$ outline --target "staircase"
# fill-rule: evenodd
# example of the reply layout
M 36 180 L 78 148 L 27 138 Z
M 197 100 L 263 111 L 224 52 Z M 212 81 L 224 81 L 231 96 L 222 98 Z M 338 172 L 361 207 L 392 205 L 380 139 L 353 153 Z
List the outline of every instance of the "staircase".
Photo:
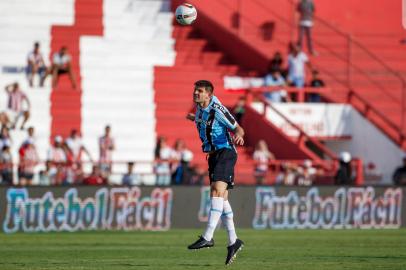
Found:
M 246 70 L 240 70 L 239 66 L 231 62 L 225 55 L 206 39 L 202 38 L 199 32 L 191 27 L 183 27 L 175 25 L 173 33 L 173 36 L 176 41 L 175 46 L 176 53 L 175 65 L 172 67 L 165 67 L 159 66 L 155 67 L 154 86 L 155 92 L 156 114 L 156 127 L 157 135 L 164 136 L 168 139 L 168 143 L 172 146 L 176 139 L 183 139 L 186 143 L 187 147 L 194 153 L 194 158 L 193 162 L 201 168 L 207 168 L 206 155 L 201 152 L 201 142 L 198 136 L 194 123 L 186 120 L 185 115 L 195 107 L 192 101 L 193 86 L 195 81 L 203 79 L 209 80 L 213 83 L 215 88 L 214 93 L 222 102 L 226 107 L 231 108 L 236 102 L 239 96 L 227 94 L 223 88 L 223 76 L 228 75 L 245 74 Z M 236 178 L 238 183 L 247 184 L 251 184 L 255 182 L 252 176 L 253 166 L 250 149 L 238 147 L 239 157 L 236 168 Z

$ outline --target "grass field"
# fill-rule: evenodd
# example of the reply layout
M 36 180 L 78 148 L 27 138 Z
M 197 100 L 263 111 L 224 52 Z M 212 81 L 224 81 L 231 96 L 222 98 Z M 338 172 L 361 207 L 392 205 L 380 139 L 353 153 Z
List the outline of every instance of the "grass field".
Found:
M 186 246 L 195 240 L 201 231 L 193 230 L 172 230 L 167 232 L 97 232 L 18 234 L 8 235 L 0 234 L 0 268 L 5 270 L 14 269 L 218 269 L 224 267 L 226 252 L 226 236 L 223 230 L 215 232 L 216 247 L 197 251 L 187 251 Z M 232 265 L 226 268 L 239 269 L 330 269 L 406 269 L 406 230 L 266 230 L 262 231 L 248 230 L 239 230 L 239 237 L 245 241 L 246 245 Z

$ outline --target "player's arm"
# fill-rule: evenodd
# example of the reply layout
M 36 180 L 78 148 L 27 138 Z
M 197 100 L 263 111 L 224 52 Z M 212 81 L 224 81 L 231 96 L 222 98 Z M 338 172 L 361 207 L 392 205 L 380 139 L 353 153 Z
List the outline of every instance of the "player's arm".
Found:
M 194 121 L 195 119 L 195 114 L 191 113 L 188 113 L 186 117 L 187 120 Z
M 243 138 L 245 134 L 244 130 L 238 123 L 237 125 L 233 132 L 234 132 L 233 140 L 236 145 L 244 145 L 244 138 Z
M 235 144 L 238 145 L 243 145 L 244 141 L 243 137 L 245 133 L 243 129 L 237 122 L 235 119 L 224 106 L 220 105 L 219 105 L 215 107 L 215 108 L 217 116 L 217 120 L 224 125 L 230 130 L 232 130 L 234 134 L 233 139 Z

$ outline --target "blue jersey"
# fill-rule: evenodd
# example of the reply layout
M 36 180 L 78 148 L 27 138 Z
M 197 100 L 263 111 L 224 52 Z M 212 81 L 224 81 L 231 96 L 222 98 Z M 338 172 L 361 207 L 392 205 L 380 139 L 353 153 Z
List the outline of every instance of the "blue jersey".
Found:
M 203 152 L 209 152 L 220 149 L 225 148 L 234 149 L 233 142 L 229 130 L 233 130 L 237 127 L 237 123 L 233 116 L 229 112 L 219 101 L 215 96 L 213 96 L 207 108 L 201 108 L 198 104 L 195 116 L 195 121 L 199 134 L 199 136 L 202 142 L 202 148 Z

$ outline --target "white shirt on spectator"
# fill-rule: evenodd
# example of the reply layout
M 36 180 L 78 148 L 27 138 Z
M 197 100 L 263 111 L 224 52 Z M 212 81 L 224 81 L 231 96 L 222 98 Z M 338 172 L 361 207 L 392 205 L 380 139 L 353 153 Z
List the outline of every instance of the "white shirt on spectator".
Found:
M 61 56 L 58 52 L 53 55 L 53 63 L 59 65 L 65 65 L 71 61 L 71 59 L 70 55 L 66 54 L 65 54 Z
M 47 156 L 47 160 L 55 162 L 66 162 L 66 155 L 63 149 L 59 147 L 56 147 L 52 146 L 48 151 Z
M 32 52 L 29 53 L 27 57 L 27 60 L 32 62 L 38 65 L 39 66 L 44 66 L 44 62 L 42 54 L 39 51 L 36 55 L 33 50 Z
M 288 56 L 289 74 L 289 78 L 304 78 L 305 76 L 305 63 L 309 61 L 308 57 L 307 56 L 304 52 L 299 52 L 296 56 L 296 57 L 291 54 Z
M 81 150 L 83 145 L 81 139 L 78 137 L 74 138 L 70 137 L 66 139 L 66 143 L 69 148 L 72 152 L 75 160 L 80 158 Z

